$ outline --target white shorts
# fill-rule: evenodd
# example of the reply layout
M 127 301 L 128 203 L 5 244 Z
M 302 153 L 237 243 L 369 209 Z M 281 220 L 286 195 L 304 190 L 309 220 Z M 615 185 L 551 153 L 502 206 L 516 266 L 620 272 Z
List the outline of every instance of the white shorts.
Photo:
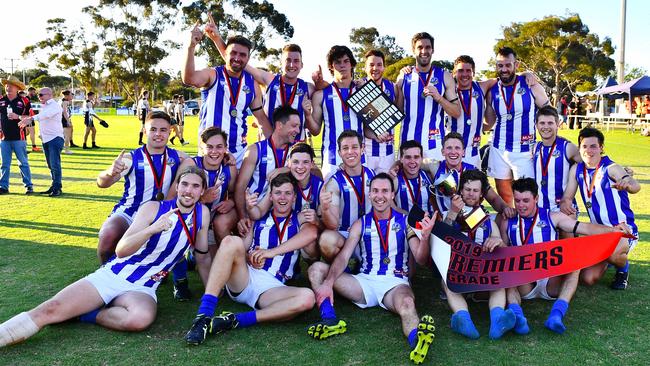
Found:
M 405 285 L 410 286 L 407 278 L 399 278 L 391 276 L 360 274 L 352 275 L 359 283 L 364 294 L 365 304 L 359 303 L 354 303 L 361 308 L 366 308 L 373 307 L 378 305 L 385 309 L 387 309 L 383 302 L 385 294 L 394 288 L 400 285 Z
M 534 178 L 534 162 L 530 152 L 515 152 L 501 151 L 491 146 L 490 149 L 488 163 L 488 175 L 497 179 L 514 179 L 514 180 L 525 177 Z
M 94 286 L 98 292 L 105 304 L 108 304 L 119 296 L 129 292 L 139 292 L 144 293 L 150 296 L 157 302 L 156 290 L 153 288 L 134 284 L 115 274 L 106 267 L 102 267 L 83 278 Z
M 279 287 L 285 287 L 286 285 L 268 272 L 262 269 L 256 269 L 247 264 L 249 278 L 248 283 L 242 292 L 235 296 L 234 297 L 227 285 L 226 286 L 226 290 L 231 299 L 237 302 L 245 304 L 252 308 L 256 308 L 259 297 L 268 290 Z
M 556 298 L 550 296 L 547 292 L 548 277 L 547 279 L 538 280 L 534 288 L 527 294 L 521 296 L 522 299 L 527 300 L 535 299 L 537 298 L 547 300 L 556 300 Z
M 120 217 L 126 221 L 128 227 L 129 226 L 133 223 L 133 217 L 125 213 L 126 207 L 122 206 L 112 213 L 107 217 L 110 218 L 114 216 Z
M 480 170 L 481 168 L 481 163 L 480 154 L 478 154 L 474 156 L 466 156 L 463 158 L 463 162 L 473 165 L 475 168 Z
M 366 162 L 365 166 L 376 172 L 374 173 L 388 172 L 394 163 L 395 162 L 394 158 L 394 154 L 387 156 L 383 156 L 375 157 L 371 156 L 367 150 L 366 153 Z
M 423 150 L 423 158 L 426 159 L 432 159 L 438 161 L 443 161 L 444 159 L 441 152 L 441 147 L 438 147 L 432 150 L 427 150 L 425 147 Z

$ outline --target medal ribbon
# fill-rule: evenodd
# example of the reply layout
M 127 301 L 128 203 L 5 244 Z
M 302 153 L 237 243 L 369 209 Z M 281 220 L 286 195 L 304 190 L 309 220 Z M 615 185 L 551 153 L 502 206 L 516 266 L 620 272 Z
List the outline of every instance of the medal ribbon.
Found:
M 275 224 L 276 231 L 278 235 L 278 244 L 279 246 L 282 242 L 283 238 L 289 223 L 291 220 L 292 211 L 290 211 L 283 224 L 282 229 L 280 229 L 280 225 L 278 222 L 277 218 L 273 212 L 271 212 L 271 214 Z
M 348 112 L 349 107 L 346 102 L 347 98 L 343 99 L 342 95 L 339 88 L 338 87 L 334 81 L 332 84 L 341 101 L 342 107 L 344 114 L 347 114 Z M 352 94 L 353 88 L 352 83 L 348 90 L 348 99 L 351 94 Z
M 307 196 L 304 195 L 303 190 L 303 189 L 298 186 L 298 189 L 304 201 L 305 201 L 308 203 L 310 203 L 310 197 L 311 199 L 313 185 L 310 178 L 309 185 L 309 190 Z
M 185 232 L 187 237 L 190 242 L 190 246 L 194 247 L 196 238 L 197 228 L 197 224 L 196 205 L 193 209 L 192 214 L 192 229 L 191 233 L 185 221 L 182 217 L 180 211 L 177 211 L 176 213 L 181 224 Z
M 344 169 L 343 171 L 342 169 L 343 174 L 350 184 L 351 185 L 356 196 L 359 204 L 361 206 L 365 209 L 365 196 L 363 190 L 365 186 L 365 173 L 366 172 L 362 171 L 361 176 L 361 183 L 362 190 L 361 195 L 354 182 Z
M 238 85 L 238 89 L 236 95 L 233 93 L 232 86 L 230 80 L 230 76 L 226 70 L 224 66 L 223 71 L 224 75 L 229 93 L 230 96 L 231 108 L 236 110 L 237 106 L 238 100 L 242 86 L 243 76 L 243 71 L 241 74 L 238 79 L 239 80 Z
M 520 216 L 519 219 L 519 234 L 522 245 L 527 244 L 529 239 L 532 234 L 534 228 L 538 217 L 538 208 L 535 212 L 534 218 L 530 227 L 524 239 L 524 233 L 523 235 L 524 226 L 524 222 L 522 222 L 522 218 Z
M 465 120 L 470 119 L 471 119 L 472 107 L 472 95 L 473 85 L 470 85 L 469 93 L 469 97 L 467 99 L 468 101 L 467 106 L 465 100 L 466 100 L 463 95 L 463 90 L 457 89 L 457 94 L 464 113 L 465 119 Z
M 272 149 L 272 151 L 274 158 L 276 166 L 276 168 L 280 168 L 285 166 L 286 160 L 288 153 L 289 148 L 288 147 L 283 151 L 283 155 L 281 160 L 279 160 L 276 151 L 275 145 L 274 145 L 272 137 L 269 138 L 269 143 Z
M 507 112 L 510 113 L 513 109 L 514 99 L 514 95 L 517 88 L 518 78 L 515 78 L 515 82 L 514 82 L 512 91 L 510 94 L 510 100 L 506 99 L 504 90 L 503 86 L 504 85 L 499 82 L 500 90 L 501 95 L 506 106 Z M 514 114 L 513 117 L 514 119 Z
M 588 199 L 589 198 L 590 200 L 593 193 L 595 182 L 595 178 L 601 165 L 602 161 L 602 158 L 601 160 L 597 166 L 592 177 L 591 178 L 589 185 L 585 184 L 586 186 Z M 586 162 L 583 166 L 583 178 L 586 184 L 587 180 L 588 174 L 586 167 Z
M 423 89 L 426 88 L 429 83 L 433 73 L 433 67 L 431 67 L 426 79 L 427 80 L 422 79 L 422 78 L 419 72 L 416 71 L 417 74 L 420 80 L 423 84 Z
M 421 176 L 422 175 L 418 174 L 417 179 L 417 198 L 414 194 L 410 184 L 410 180 L 405 176 L 403 176 L 407 187 L 408 192 L 414 205 L 418 205 L 421 194 Z
M 162 173 L 159 175 L 156 169 L 153 161 L 150 154 L 147 149 L 146 145 L 144 145 L 143 150 L 150 166 L 154 179 L 154 184 L 157 192 L 162 192 L 162 188 L 167 164 L 167 157 L 166 148 L 163 154 Z
M 544 160 L 544 146 L 542 145 L 540 153 L 540 165 L 543 177 L 547 177 L 548 173 L 548 169 L 551 158 L 552 155 L 556 147 L 557 140 L 556 139 L 551 147 L 548 154 L 546 158 L 546 160 Z
M 292 105 L 298 88 L 298 83 L 297 80 L 295 85 L 291 86 L 292 89 L 290 95 L 291 93 L 288 103 L 286 100 L 286 87 L 282 76 L 280 76 L 280 87 L 281 101 L 283 106 L 289 105 L 290 106 Z
M 390 230 L 390 222 L 392 218 L 392 207 L 391 209 L 390 216 L 386 224 L 386 229 L 385 236 L 383 235 L 380 227 L 379 220 L 373 210 L 373 218 L 377 231 L 380 241 L 381 246 L 386 256 L 388 256 L 388 241 Z

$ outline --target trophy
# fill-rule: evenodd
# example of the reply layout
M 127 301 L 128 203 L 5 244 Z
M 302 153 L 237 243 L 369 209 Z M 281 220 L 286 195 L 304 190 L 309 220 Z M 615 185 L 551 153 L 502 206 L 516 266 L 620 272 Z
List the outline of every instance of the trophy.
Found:
M 429 191 L 434 195 L 441 197 L 452 197 L 457 191 L 457 185 L 453 175 L 454 170 L 453 170 L 437 178 L 429 188 Z
M 475 207 L 472 207 L 465 205 L 459 214 L 457 220 L 460 224 L 463 231 L 472 232 L 489 218 L 489 214 L 483 207 L 479 206 Z

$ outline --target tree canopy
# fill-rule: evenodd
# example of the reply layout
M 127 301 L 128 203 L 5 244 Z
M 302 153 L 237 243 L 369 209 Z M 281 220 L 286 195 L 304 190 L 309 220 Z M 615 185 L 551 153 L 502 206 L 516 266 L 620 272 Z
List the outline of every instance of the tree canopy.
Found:
M 387 35 L 381 35 L 375 27 L 361 27 L 357 28 L 352 28 L 349 37 L 355 57 L 358 62 L 355 72 L 363 73 L 364 63 L 364 56 L 366 52 L 373 49 L 381 51 L 385 57 L 384 66 L 389 66 L 403 59 L 405 55 L 405 50 L 397 44 L 394 37 Z
M 495 51 L 502 47 L 507 46 L 515 50 L 518 59 L 522 64 L 524 68 L 531 70 L 539 76 L 543 83 L 553 90 L 553 94 L 557 97 L 565 92 L 593 90 L 596 86 L 596 77 L 605 78 L 615 66 L 614 60 L 610 57 L 614 51 L 611 41 L 608 37 L 601 41 L 597 35 L 590 32 L 589 28 L 582 21 L 578 14 L 569 14 L 565 16 L 547 16 L 542 19 L 512 24 L 503 28 L 503 38 L 496 40 Z

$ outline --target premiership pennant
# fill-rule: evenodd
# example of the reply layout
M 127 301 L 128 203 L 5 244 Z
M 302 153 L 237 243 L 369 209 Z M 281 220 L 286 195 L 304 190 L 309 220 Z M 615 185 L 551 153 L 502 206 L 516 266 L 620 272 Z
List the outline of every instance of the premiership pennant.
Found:
M 434 227 L 430 239 L 432 257 L 449 289 L 457 293 L 464 293 L 514 287 L 539 280 L 566 274 L 604 261 L 612 254 L 623 234 L 618 232 L 566 239 L 529 245 L 498 248 L 491 253 L 484 252 L 482 247 L 454 228 L 442 222 L 437 222 Z

